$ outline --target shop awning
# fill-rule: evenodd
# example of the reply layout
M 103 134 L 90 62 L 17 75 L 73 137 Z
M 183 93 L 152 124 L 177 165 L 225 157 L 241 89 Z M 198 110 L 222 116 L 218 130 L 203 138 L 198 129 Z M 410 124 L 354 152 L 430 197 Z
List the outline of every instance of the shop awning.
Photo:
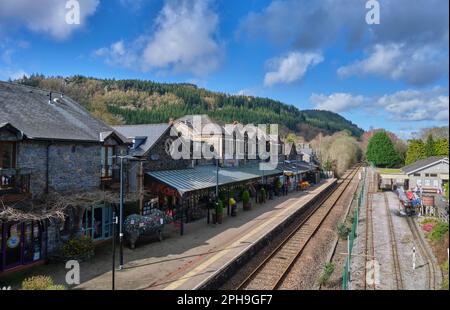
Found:
M 153 172 L 147 172 L 146 174 L 160 182 L 165 184 L 177 190 L 182 195 L 186 193 L 198 190 L 212 188 L 216 186 L 216 166 L 210 165 L 206 166 L 199 166 L 190 169 L 157 171 Z M 219 168 L 219 186 L 247 181 L 260 178 L 263 176 L 269 176 L 282 175 L 283 171 L 278 169 L 266 170 L 260 170 L 258 165 L 249 166 L 230 168 Z

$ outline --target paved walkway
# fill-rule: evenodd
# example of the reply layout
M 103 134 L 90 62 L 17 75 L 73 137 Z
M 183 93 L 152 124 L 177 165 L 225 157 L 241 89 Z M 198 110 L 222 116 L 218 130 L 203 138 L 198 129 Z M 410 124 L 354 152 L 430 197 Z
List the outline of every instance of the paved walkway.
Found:
M 206 224 L 206 219 L 201 220 L 185 225 L 185 236 L 179 237 L 179 229 L 170 224 L 164 234 L 163 242 L 156 241 L 156 238 L 149 238 L 137 244 L 136 250 L 124 249 L 125 265 L 123 271 L 116 271 L 116 289 L 193 289 L 242 252 L 282 222 L 287 217 L 303 206 L 317 194 L 332 184 L 335 179 L 328 179 L 304 192 L 294 192 L 286 196 L 278 197 L 263 204 L 253 204 L 252 210 L 244 212 L 239 205 L 238 217 L 225 217 L 223 225 Z M 107 242 L 97 250 L 94 258 L 87 262 L 81 263 L 81 284 L 75 289 L 111 289 L 111 277 L 112 257 L 111 244 Z M 50 264 L 45 266 L 38 267 L 33 274 L 49 274 L 59 283 L 64 283 L 66 271 L 63 264 Z

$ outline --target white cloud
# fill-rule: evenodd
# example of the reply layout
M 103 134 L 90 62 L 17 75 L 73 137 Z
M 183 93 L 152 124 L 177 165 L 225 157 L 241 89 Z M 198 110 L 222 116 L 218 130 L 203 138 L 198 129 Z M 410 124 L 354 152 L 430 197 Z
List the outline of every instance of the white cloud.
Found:
M 207 74 L 217 68 L 220 61 L 221 47 L 215 36 L 218 29 L 219 18 L 216 13 L 212 11 L 208 1 L 194 0 L 196 1 L 180 0 L 166 1 L 166 2 L 156 21 L 156 31 L 143 52 L 144 68 L 148 70 L 159 69 L 170 69 L 183 72 L 189 72 L 199 75 Z
M 373 113 L 374 109 L 382 112 L 386 115 L 388 119 L 395 121 L 449 121 L 449 101 L 448 90 L 438 87 L 431 89 L 419 90 L 408 89 L 379 97 L 368 97 L 360 95 L 355 95 L 347 93 L 335 93 L 330 95 L 314 94 L 310 97 L 310 102 L 313 103 L 316 109 L 328 110 L 336 112 L 342 112 L 351 110 L 353 108 L 360 108 L 368 113 Z
M 437 79 L 447 71 L 448 62 L 448 58 L 445 52 L 441 52 L 439 48 L 430 45 L 412 49 L 402 44 L 387 44 L 389 45 L 376 44 L 371 50 L 369 54 L 365 59 L 357 61 L 349 65 L 338 68 L 338 75 L 343 78 L 355 75 L 357 76 L 372 75 L 392 80 L 404 80 L 413 85 L 421 85 L 426 84 Z
M 279 57 L 268 60 L 268 66 L 272 71 L 265 73 L 264 84 L 266 86 L 272 86 L 279 83 L 291 83 L 300 79 L 304 76 L 308 69 L 318 64 L 323 61 L 323 57 L 320 53 L 312 52 L 301 53 L 299 52 L 292 52 L 284 57 Z
M 138 40 L 133 43 L 133 47 L 126 47 L 124 41 L 120 40 L 111 44 L 109 47 L 105 47 L 95 50 L 93 53 L 94 56 L 104 58 L 105 62 L 110 65 L 123 67 L 126 68 L 133 68 L 136 64 L 139 58 L 135 51 L 137 48 L 136 46 L 140 45 Z
M 380 0 L 381 24 L 372 26 L 366 24 L 365 17 L 367 10 L 365 6 L 366 0 L 325 0 L 321 1 L 299 0 L 272 0 L 269 5 L 258 12 L 251 12 L 242 20 L 238 31 L 238 35 L 245 35 L 250 38 L 263 38 L 276 44 L 293 49 L 322 49 L 334 44 L 338 39 L 340 45 L 347 45 L 350 49 L 366 47 L 370 55 L 365 59 L 342 68 L 339 73 L 342 78 L 352 75 L 373 75 L 392 80 L 401 80 L 413 85 L 421 85 L 430 84 L 448 72 L 449 0 L 416 1 L 412 5 L 410 0 Z M 375 63 L 379 64 L 380 68 L 374 67 Z
M 17 69 L 5 68 L 1 70 L 0 71 L 0 79 L 4 80 L 8 80 L 9 79 L 14 80 L 23 78 L 23 76 L 29 76 L 29 74 L 25 71 L 21 69 Z
M 390 95 L 383 96 L 376 101 L 377 105 L 384 108 L 387 113 L 397 120 L 418 121 L 428 120 L 441 121 L 449 121 L 449 97 L 445 90 L 441 88 L 434 88 L 427 90 L 410 90 L 400 91 Z
M 355 96 L 351 94 L 347 93 L 335 93 L 327 96 L 322 94 L 314 94 L 310 97 L 310 101 L 314 104 L 316 109 L 323 110 L 327 110 L 335 112 L 340 112 L 348 110 L 351 108 L 359 107 L 363 105 L 367 100 L 364 96 L 359 95 Z
M 142 35 L 131 43 L 127 44 L 122 40 L 94 51 L 93 56 L 104 57 L 107 64 L 136 68 L 143 71 L 173 72 L 182 73 L 188 72 L 200 77 L 215 70 L 219 65 L 223 55 L 222 47 L 217 38 L 219 19 L 217 15 L 212 9 L 209 1 L 196 0 L 192 1 L 184 0 L 166 0 L 162 9 L 156 19 L 152 35 Z
M 11 29 L 14 27 L 25 27 L 29 30 L 38 33 L 48 34 L 56 39 L 64 39 L 70 36 L 73 31 L 85 25 L 88 17 L 94 14 L 100 1 L 98 0 L 78 0 L 80 4 L 80 25 L 66 23 L 66 15 L 68 11 L 65 7 L 67 1 L 55 0 L 0 0 L 0 28 Z

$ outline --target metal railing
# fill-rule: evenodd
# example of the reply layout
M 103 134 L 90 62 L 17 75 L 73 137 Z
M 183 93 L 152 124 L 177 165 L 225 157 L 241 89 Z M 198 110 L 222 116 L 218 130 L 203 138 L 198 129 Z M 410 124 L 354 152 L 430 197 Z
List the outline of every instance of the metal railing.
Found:
M 348 236 L 348 250 L 346 263 L 344 267 L 343 276 L 343 290 L 348 290 L 349 288 L 350 277 L 351 255 L 353 249 L 359 218 L 359 213 L 362 202 L 364 198 L 365 188 L 365 184 L 367 172 L 367 168 L 366 167 L 364 175 L 362 178 L 362 184 L 360 192 L 358 197 L 355 211 L 355 215 L 353 219 L 351 230 Z

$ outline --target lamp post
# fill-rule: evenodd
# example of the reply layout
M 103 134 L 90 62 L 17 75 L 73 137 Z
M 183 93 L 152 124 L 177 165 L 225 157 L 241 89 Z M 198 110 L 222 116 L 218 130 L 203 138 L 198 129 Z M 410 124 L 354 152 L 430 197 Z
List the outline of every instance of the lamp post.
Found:
M 217 157 L 216 162 L 216 199 L 218 202 L 219 194 L 219 160 Z
M 113 212 L 113 218 L 112 233 L 113 237 L 112 242 L 113 243 L 112 246 L 113 247 L 112 252 L 112 290 L 115 290 L 115 262 L 116 244 L 116 235 L 115 237 L 116 230 L 116 226 L 118 222 L 118 219 L 115 212 Z
M 120 255 L 119 270 L 122 270 L 123 266 L 123 214 L 123 197 L 124 193 L 123 192 L 123 161 L 124 157 L 120 157 L 120 197 L 119 218 L 119 235 L 120 251 Z

